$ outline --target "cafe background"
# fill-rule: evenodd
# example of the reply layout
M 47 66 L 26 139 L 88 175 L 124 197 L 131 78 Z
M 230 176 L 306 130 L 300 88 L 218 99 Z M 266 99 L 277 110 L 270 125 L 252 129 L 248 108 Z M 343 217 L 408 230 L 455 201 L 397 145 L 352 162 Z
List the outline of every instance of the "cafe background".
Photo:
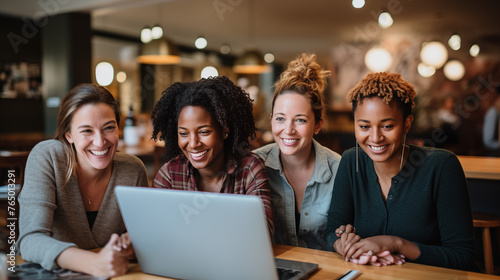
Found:
M 447 148 L 460 155 L 489 155 L 482 142 L 482 124 L 484 115 L 495 95 L 495 88 L 500 86 L 500 0 L 459 1 L 367 0 L 362 8 L 355 8 L 363 0 L 317 0 L 311 1 L 289 0 L 100 0 L 1 0 L 0 8 L 0 150 L 29 150 L 39 141 L 53 137 L 58 109 L 62 97 L 77 84 L 87 82 L 100 83 L 106 86 L 119 102 L 122 114 L 121 138 L 127 115 L 132 116 L 142 138 L 140 144 L 147 142 L 151 134 L 150 114 L 162 91 L 173 83 L 197 80 L 203 75 L 225 75 L 250 93 L 254 101 L 254 112 L 259 133 L 254 148 L 271 141 L 269 115 L 273 91 L 273 84 L 291 59 L 303 52 L 317 53 L 320 64 L 332 73 L 324 94 L 327 104 L 324 126 L 316 140 L 339 153 L 355 145 L 350 104 L 345 101 L 346 94 L 367 72 L 382 71 L 401 73 L 417 90 L 414 125 L 407 140 L 415 144 Z M 174 57 L 162 62 L 139 62 L 139 57 L 155 42 L 164 44 Z M 156 156 L 157 146 L 148 151 L 130 149 L 144 161 L 152 178 L 161 162 Z M 480 183 L 487 191 L 478 191 L 477 205 L 490 198 L 498 206 L 499 195 L 498 181 Z M 243 58 L 249 58 L 254 51 L 260 54 L 259 68 L 263 73 L 249 72 L 237 67 Z M 157 39 L 140 38 L 155 26 L 161 27 L 163 34 Z M 201 37 L 206 39 L 206 46 L 200 49 L 194 43 Z M 122 150 L 134 147 L 122 141 Z M 101 69 L 106 77 L 97 76 Z M 500 259 L 496 250 L 496 263 Z

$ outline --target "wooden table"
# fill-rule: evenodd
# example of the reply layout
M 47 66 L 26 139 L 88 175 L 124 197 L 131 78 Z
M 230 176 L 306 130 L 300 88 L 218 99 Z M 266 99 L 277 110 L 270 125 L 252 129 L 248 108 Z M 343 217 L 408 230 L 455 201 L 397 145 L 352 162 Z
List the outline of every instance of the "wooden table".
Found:
M 362 272 L 361 276 L 357 279 L 364 280 L 375 279 L 379 280 L 390 279 L 413 279 L 417 280 L 448 279 L 453 279 L 457 280 L 466 279 L 476 280 L 485 279 L 500 279 L 500 276 L 496 276 L 470 272 L 416 264 L 414 263 L 407 263 L 403 265 L 393 265 L 385 267 L 377 267 L 366 265 L 358 265 L 351 263 L 345 262 L 341 256 L 336 253 L 297 247 L 278 245 L 274 245 L 274 255 L 279 258 L 315 263 L 319 264 L 319 268 L 317 272 L 311 276 L 310 280 L 321 279 L 335 279 L 348 270 L 358 270 Z M 118 280 L 162 279 L 170 279 L 166 278 L 142 273 L 138 264 L 133 264 L 126 275 L 112 278 Z
M 490 157 L 468 156 L 463 156 L 459 155 L 458 158 L 464 170 L 465 174 L 468 179 L 477 179 L 496 180 L 500 180 L 500 158 Z

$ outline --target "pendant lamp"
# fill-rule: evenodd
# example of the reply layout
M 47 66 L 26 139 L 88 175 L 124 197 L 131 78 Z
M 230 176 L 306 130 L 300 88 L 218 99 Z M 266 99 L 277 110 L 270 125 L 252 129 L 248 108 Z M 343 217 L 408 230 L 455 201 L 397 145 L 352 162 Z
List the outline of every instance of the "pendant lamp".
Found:
M 181 59 L 177 48 L 171 41 L 164 37 L 160 37 L 162 38 L 155 39 L 143 45 L 141 49 L 141 53 L 138 58 L 138 62 L 144 64 L 176 64 L 180 63 Z

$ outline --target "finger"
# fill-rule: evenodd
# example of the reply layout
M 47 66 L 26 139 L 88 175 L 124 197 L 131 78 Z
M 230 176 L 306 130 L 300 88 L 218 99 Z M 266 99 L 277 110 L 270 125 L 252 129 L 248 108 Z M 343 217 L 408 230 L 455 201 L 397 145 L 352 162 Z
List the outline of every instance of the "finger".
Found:
M 386 251 L 388 250 L 381 252 L 377 254 L 375 254 L 379 257 L 384 257 L 390 255 L 391 255 L 390 251 Z
M 355 229 L 353 225 L 349 224 L 347 226 L 346 224 L 345 231 L 345 232 L 350 233 L 354 233 L 355 231 Z
M 364 254 L 362 255 L 358 258 L 359 262 L 359 264 L 368 264 L 366 263 L 370 262 L 371 256 Z
M 347 228 L 343 225 L 342 225 L 336 229 L 335 232 L 338 238 L 339 237 L 343 234 L 342 233 L 346 232 L 345 231 L 345 228 Z

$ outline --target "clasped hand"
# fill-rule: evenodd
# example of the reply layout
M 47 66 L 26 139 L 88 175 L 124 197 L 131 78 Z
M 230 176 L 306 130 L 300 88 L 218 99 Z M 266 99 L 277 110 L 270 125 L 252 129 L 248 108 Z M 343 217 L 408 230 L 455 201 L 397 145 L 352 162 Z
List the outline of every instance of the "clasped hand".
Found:
M 349 224 L 345 226 L 341 226 L 335 230 L 336 236 L 340 238 L 334 243 L 334 250 L 343 256 L 346 261 L 350 261 L 356 264 L 371 264 L 375 266 L 384 266 L 394 264 L 401 265 L 405 263 L 405 256 L 396 252 L 392 246 L 391 236 L 376 236 L 363 239 L 357 234 L 355 228 Z

